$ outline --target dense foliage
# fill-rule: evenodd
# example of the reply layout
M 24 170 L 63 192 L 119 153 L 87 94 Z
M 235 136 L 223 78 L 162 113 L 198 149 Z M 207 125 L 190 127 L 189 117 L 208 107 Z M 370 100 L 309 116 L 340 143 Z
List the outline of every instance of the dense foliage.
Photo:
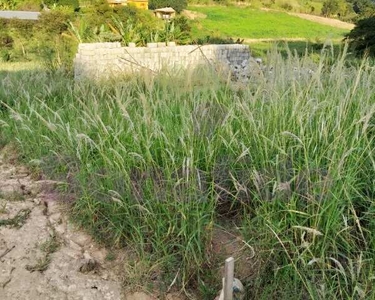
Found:
M 74 10 L 78 10 L 80 5 L 78 0 L 47 0 L 43 1 L 43 4 L 49 6 L 47 7 L 60 6 L 65 6 L 73 8 Z
M 187 7 L 187 0 L 149 0 L 149 8 L 152 9 L 168 7 L 172 7 L 173 8 L 178 12 L 180 12 Z
M 174 41 L 180 44 L 189 43 L 191 27 L 187 19 L 181 16 L 177 17 L 173 22 L 167 23 L 154 17 L 152 13 L 131 7 L 118 7 L 112 8 L 104 1 L 99 1 L 95 4 L 83 7 L 78 13 L 74 7 L 64 6 L 58 6 L 48 11 L 42 11 L 41 17 L 37 22 L 20 20 L 1 20 L 0 35 L 1 46 L 0 51 L 0 60 L 10 61 L 31 60 L 42 60 L 53 68 L 62 67 L 70 67 L 79 42 L 109 42 L 118 41 L 125 45 L 131 41 L 143 47 L 147 42 Z
M 356 26 L 346 37 L 349 41 L 352 48 L 356 53 L 360 55 L 367 54 L 375 56 L 375 16 L 368 18 L 364 19 L 357 22 Z

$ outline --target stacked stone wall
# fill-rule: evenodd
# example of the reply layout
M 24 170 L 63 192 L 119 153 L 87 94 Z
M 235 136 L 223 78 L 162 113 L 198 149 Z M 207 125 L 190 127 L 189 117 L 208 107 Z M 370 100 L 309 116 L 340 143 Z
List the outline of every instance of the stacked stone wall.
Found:
M 199 46 L 195 45 L 181 46 L 177 46 L 173 43 L 151 43 L 144 47 L 122 47 L 120 43 L 89 43 L 85 44 L 80 44 L 74 63 L 75 79 L 87 78 L 96 79 L 116 76 L 122 74 L 137 72 L 141 70 L 148 70 L 156 73 L 166 68 L 170 69 L 193 68 L 200 66 L 215 66 L 220 65 L 228 68 L 233 71 L 243 70 L 248 64 L 250 60 L 250 51 L 247 45 L 232 44 L 228 45 L 209 45 Z

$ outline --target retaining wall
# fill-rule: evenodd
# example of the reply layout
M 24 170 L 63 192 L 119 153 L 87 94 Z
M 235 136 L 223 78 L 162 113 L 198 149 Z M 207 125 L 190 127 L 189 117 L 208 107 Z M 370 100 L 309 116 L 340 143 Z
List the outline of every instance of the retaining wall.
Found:
M 157 73 L 164 68 L 172 69 L 176 69 L 196 67 L 201 65 L 212 66 L 220 65 L 226 67 L 235 72 L 246 69 L 249 63 L 250 57 L 250 51 L 247 45 L 232 44 L 228 45 L 212 45 L 198 46 L 194 45 L 182 46 L 177 46 L 173 43 L 152 43 L 145 47 L 121 47 L 120 43 L 117 42 L 113 43 L 94 43 L 80 44 L 74 61 L 75 79 L 87 78 L 96 79 L 110 77 L 125 73 L 138 72 L 142 69 Z

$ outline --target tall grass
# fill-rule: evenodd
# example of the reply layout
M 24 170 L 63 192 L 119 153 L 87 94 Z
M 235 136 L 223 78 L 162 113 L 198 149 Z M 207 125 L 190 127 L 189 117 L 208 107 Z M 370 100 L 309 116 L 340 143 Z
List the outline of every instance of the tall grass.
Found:
M 180 76 L 147 76 L 107 83 L 75 83 L 61 74 L 10 72 L 1 73 L 1 101 L 0 140 L 16 141 L 26 161 L 36 164 L 50 176 L 61 177 L 69 183 L 65 193 L 74 193 L 77 199 L 72 203 L 73 218 L 102 241 L 111 245 L 132 247 L 144 259 L 161 270 L 161 279 L 169 280 L 177 274 L 179 285 L 187 287 L 208 284 L 207 271 L 211 265 L 210 243 L 213 227 L 230 218 L 240 229 L 247 243 L 253 246 L 261 263 L 256 277 L 244 278 L 248 287 L 248 298 L 312 299 L 373 299 L 375 229 L 374 172 L 375 73 L 368 60 L 351 65 L 343 54 L 336 58 L 323 54 L 319 63 L 291 55 L 285 60 L 277 52 L 268 56 L 269 67 L 262 74 L 254 76 L 247 86 L 239 89 L 212 73 L 187 72 Z M 200 295 L 199 299 L 210 299 L 211 295 Z

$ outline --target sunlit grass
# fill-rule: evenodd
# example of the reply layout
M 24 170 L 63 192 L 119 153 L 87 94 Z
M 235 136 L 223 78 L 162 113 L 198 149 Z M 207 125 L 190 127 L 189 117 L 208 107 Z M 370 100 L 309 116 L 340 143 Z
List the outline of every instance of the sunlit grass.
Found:
M 62 74 L 49 74 L 39 70 L 33 73 L 1 73 L 0 139 L 17 143 L 26 161 L 43 169 L 46 174 L 65 180 L 70 184 L 65 193 L 77 195 L 72 207 L 73 219 L 107 244 L 134 248 L 141 259 L 160 271 L 167 283 L 178 273 L 178 286 L 195 287 L 211 283 L 206 274 L 211 265 L 210 241 L 213 228 L 224 220 L 239 227 L 248 244 L 254 248 L 261 263 L 257 277 L 241 278 L 247 284 L 249 297 L 256 299 L 373 299 L 375 228 L 374 151 L 375 73 L 371 64 L 366 61 L 351 65 L 343 54 L 337 58 L 328 53 L 315 62 L 308 57 L 297 57 L 289 53 L 286 59 L 274 51 L 267 59 L 268 65 L 263 72 L 253 77 L 247 86 L 235 89 L 227 79 L 208 72 L 198 75 L 192 71 L 178 76 L 161 75 L 156 77 L 145 76 L 109 83 L 76 83 Z M 209 299 L 208 295 L 200 295 L 198 299 Z
M 198 19 L 193 29 L 195 37 L 201 37 L 207 35 L 221 35 L 225 37 L 257 39 L 262 38 L 274 38 L 278 39 L 283 38 L 325 39 L 330 38 L 338 39 L 343 38 L 347 31 L 329 26 L 324 25 L 305 20 L 298 17 L 289 15 L 285 12 L 271 11 L 265 11 L 248 7 L 224 6 L 218 6 L 196 7 L 193 6 L 188 9 L 207 15 L 205 18 Z

